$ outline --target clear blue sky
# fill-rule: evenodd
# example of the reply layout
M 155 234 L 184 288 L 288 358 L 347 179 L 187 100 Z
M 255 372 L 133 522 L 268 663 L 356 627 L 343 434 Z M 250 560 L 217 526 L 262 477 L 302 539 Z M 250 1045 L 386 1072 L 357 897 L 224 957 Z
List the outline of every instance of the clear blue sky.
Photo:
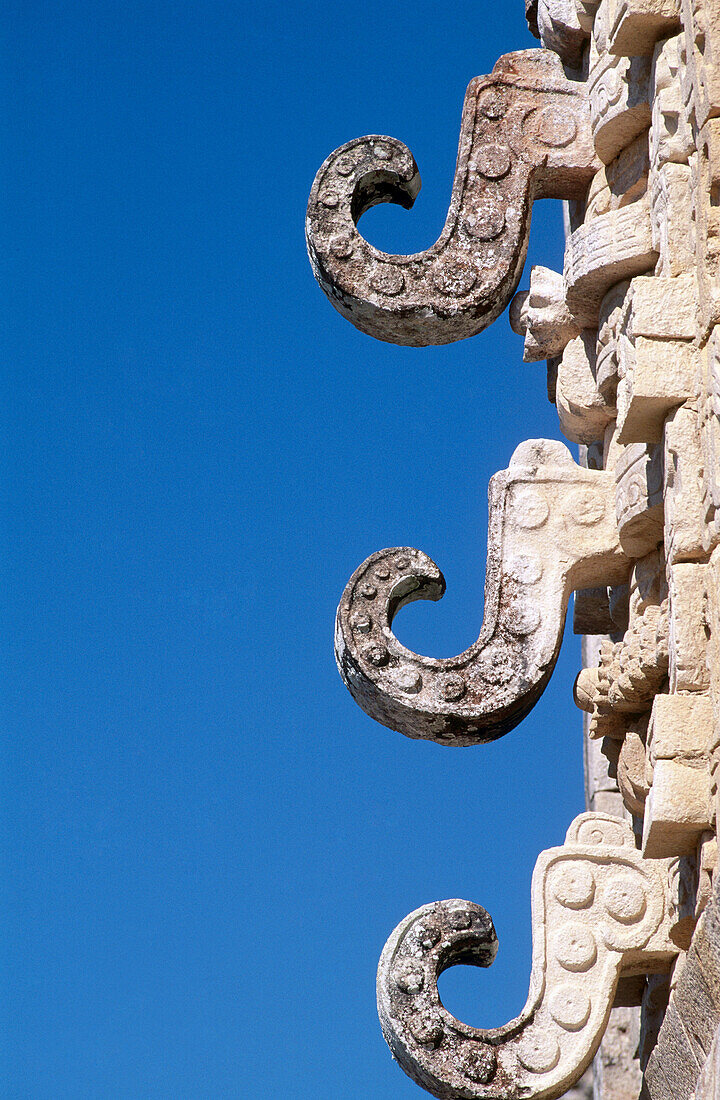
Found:
M 526 436 L 560 437 L 555 410 L 546 400 L 544 364 L 526 365 L 505 317 L 480 337 L 446 348 L 400 349 L 362 336 L 332 310 L 311 276 L 303 240 L 304 207 L 316 169 L 344 141 L 373 131 L 399 137 L 413 149 L 425 183 L 414 211 L 376 207 L 361 223 L 370 240 L 390 251 L 412 252 L 434 242 L 447 210 L 465 85 L 507 50 L 532 46 L 520 0 L 505 3 L 269 2 L 11 3 L 4 12 L 2 142 L 3 396 L 3 960 L 1 1096 L 10 1100 L 403 1100 L 423 1095 L 393 1063 L 379 1032 L 374 1005 L 374 970 L 385 939 L 403 915 L 424 902 L 459 895 L 484 905 L 496 920 L 501 950 L 491 971 L 449 971 L 440 984 L 448 1007 L 474 1024 L 500 1025 L 525 1003 L 530 965 L 529 883 L 537 851 L 562 841 L 568 821 L 583 808 L 580 718 L 570 699 L 580 645 L 569 633 L 551 688 L 522 726 L 494 745 L 460 750 L 407 740 L 364 717 L 336 675 L 332 652 L 333 612 L 348 577 L 369 552 L 409 543 L 429 552 L 446 574 L 449 592 L 440 604 L 414 604 L 398 617 L 398 636 L 418 651 L 450 656 L 476 639 L 482 617 L 488 480 Z M 537 206 L 530 260 L 562 264 L 560 203 Z

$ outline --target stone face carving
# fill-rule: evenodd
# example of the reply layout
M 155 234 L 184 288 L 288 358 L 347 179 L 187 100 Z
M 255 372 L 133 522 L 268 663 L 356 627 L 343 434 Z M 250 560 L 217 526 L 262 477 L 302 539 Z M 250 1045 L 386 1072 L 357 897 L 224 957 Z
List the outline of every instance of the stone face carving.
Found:
M 540 1100 L 560 1097 L 582 1074 L 596 1050 L 606 1026 L 620 975 L 666 972 L 678 950 L 669 937 L 668 863 L 663 860 L 645 862 L 635 847 L 632 829 L 624 822 L 605 814 L 585 813 L 572 822 L 563 846 L 540 853 L 532 881 L 533 962 L 528 1000 L 519 1016 L 500 1028 L 478 1029 L 462 1023 L 445 1010 L 437 991 L 438 974 L 457 962 L 489 967 L 498 948 L 491 918 L 480 906 L 458 900 L 429 904 L 409 915 L 392 934 L 382 954 L 378 971 L 378 1009 L 385 1038 L 399 1064 L 417 1083 L 443 1100 Z
M 490 76 L 473 79 L 466 94 L 453 192 L 445 227 L 437 242 L 427 251 L 407 256 L 390 255 L 373 248 L 355 228 L 362 213 L 377 203 L 391 201 L 410 208 L 421 186 L 417 167 L 407 147 L 392 138 L 372 136 L 349 142 L 329 156 L 318 173 L 310 195 L 307 218 L 308 251 L 316 277 L 337 310 L 363 331 L 384 340 L 417 346 L 452 342 L 478 333 L 502 312 L 517 286 L 526 252 L 532 201 L 540 197 L 581 198 L 598 166 L 593 152 L 584 83 L 567 79 L 558 58 L 547 50 L 530 50 L 503 56 Z
M 569 594 L 575 588 L 587 587 L 588 577 L 610 584 L 625 579 L 629 562 L 620 549 L 614 515 L 614 487 L 612 475 L 579 467 L 562 443 L 531 439 L 515 450 L 508 469 L 495 475 L 489 486 L 489 528 L 483 628 L 476 643 L 456 658 L 435 659 L 414 654 L 399 643 L 390 629 L 395 612 L 415 599 L 440 599 L 445 587 L 441 572 L 427 556 L 411 548 L 386 549 L 373 555 L 353 574 L 339 605 L 336 624 L 336 659 L 343 679 L 358 704 L 374 719 L 411 737 L 429 739 L 454 746 L 490 741 L 513 728 L 534 705 L 547 683 L 558 655 Z
M 614 643 L 608 642 L 601 645 L 599 667 L 581 669 L 575 684 L 575 700 L 579 707 L 596 716 L 610 715 L 641 714 L 649 709 L 653 699 L 669 673 L 667 601 L 661 605 L 649 605 L 627 631 L 622 641 Z M 611 732 L 596 722 L 597 736 L 608 736 Z M 621 727 L 623 737 L 625 728 L 624 723 Z M 596 732 L 591 727 L 591 736 Z
M 565 288 L 562 274 L 540 266 L 532 266 L 529 290 L 517 293 L 510 304 L 509 318 L 511 326 L 516 333 L 524 336 L 524 347 L 523 358 L 525 362 L 533 362 L 560 355 L 570 340 L 579 335 L 579 331 L 565 303 Z

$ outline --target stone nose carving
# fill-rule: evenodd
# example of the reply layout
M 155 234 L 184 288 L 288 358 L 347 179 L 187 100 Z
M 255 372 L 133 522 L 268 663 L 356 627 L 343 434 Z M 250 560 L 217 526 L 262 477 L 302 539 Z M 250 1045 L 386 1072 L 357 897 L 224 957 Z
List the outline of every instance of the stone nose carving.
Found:
M 403 646 L 391 631 L 393 617 L 399 608 L 415 599 L 440 599 L 446 583 L 437 567 L 423 552 L 407 547 L 382 550 L 372 555 L 356 571 L 346 587 L 336 615 L 335 656 L 344 682 L 360 706 L 375 720 L 406 735 L 459 746 L 492 741 L 516 726 L 540 697 L 550 677 L 559 652 L 568 598 L 573 589 L 615 583 L 626 579 L 629 563 L 620 547 L 615 516 L 615 486 L 613 474 L 579 467 L 563 443 L 530 439 L 516 448 L 508 468 L 492 477 L 489 488 L 489 524 L 484 619 L 478 641 L 457 657 L 438 659 L 417 655 Z
M 417 346 L 448 343 L 477 334 L 501 314 L 516 289 L 526 254 L 532 202 L 536 197 L 581 198 L 600 163 L 595 159 L 585 84 L 567 79 L 558 56 L 546 50 L 526 50 L 502 56 L 489 76 L 475 78 L 468 87 L 463 108 L 458 156 L 450 206 L 443 232 L 431 249 L 412 255 L 388 255 L 371 246 L 357 231 L 358 218 L 373 205 L 387 201 L 411 208 L 421 185 L 417 166 L 407 146 L 387 136 L 368 136 L 351 141 L 331 154 L 318 171 L 309 200 L 306 225 L 308 251 L 315 275 L 333 305 L 359 329 L 384 341 Z
M 498 949 L 492 920 L 482 907 L 458 899 L 426 905 L 408 916 L 393 932 L 381 956 L 377 978 L 378 1008 L 384 1036 L 400 1065 L 419 1085 L 443 1100 L 550 1100 L 561 1096 L 583 1073 L 602 1039 L 620 976 L 666 971 L 678 950 L 669 937 L 668 860 L 644 860 L 636 848 L 629 824 L 604 814 L 584 813 L 571 824 L 564 846 L 543 851 L 537 860 L 532 883 L 533 958 L 528 999 L 520 1016 L 499 1028 L 478 1029 L 458 1021 L 441 1005 L 436 982 L 441 971 L 457 963 L 489 967 Z

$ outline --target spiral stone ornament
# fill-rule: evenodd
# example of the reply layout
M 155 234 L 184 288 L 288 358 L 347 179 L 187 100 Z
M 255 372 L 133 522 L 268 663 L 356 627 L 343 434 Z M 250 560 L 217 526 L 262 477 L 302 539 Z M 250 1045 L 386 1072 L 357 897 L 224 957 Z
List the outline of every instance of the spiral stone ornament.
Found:
M 612 474 L 578 467 L 563 443 L 530 439 L 515 450 L 508 469 L 493 476 L 489 490 L 489 526 L 484 619 L 478 641 L 455 658 L 437 659 L 415 654 L 400 643 L 391 630 L 394 616 L 403 605 L 418 599 L 438 600 L 445 591 L 445 580 L 435 563 L 421 551 L 405 546 L 373 553 L 353 574 L 340 601 L 336 621 L 335 654 L 343 680 L 359 705 L 375 720 L 410 737 L 429 739 L 445 745 L 463 746 L 493 740 L 516 726 L 540 697 L 550 677 L 559 652 L 568 599 L 574 588 L 624 581 L 630 564 L 620 548 L 615 519 L 615 484 Z
M 544 851 L 538 858 L 532 884 L 533 959 L 528 1000 L 519 1017 L 496 1029 L 478 1029 L 456 1019 L 442 1006 L 437 987 L 438 976 L 451 965 L 491 966 L 499 946 L 491 918 L 479 905 L 457 899 L 432 903 L 413 912 L 396 928 L 383 950 L 378 969 L 378 1008 L 383 1033 L 398 1063 L 420 1085 L 442 1100 L 551 1100 L 562 1095 L 582 1075 L 602 1039 L 620 975 L 667 971 L 678 952 L 669 935 L 668 860 L 643 860 L 628 824 L 603 814 L 582 814 L 570 825 L 564 846 Z
M 357 221 L 368 208 L 387 201 L 411 208 L 420 189 L 420 177 L 413 155 L 399 140 L 375 134 L 348 142 L 328 157 L 317 174 L 308 203 L 306 229 L 308 252 L 315 275 L 334 307 L 362 331 L 388 342 L 418 346 L 451 342 L 477 334 L 501 314 L 517 287 L 526 254 L 532 201 L 539 197 L 581 198 L 598 167 L 591 138 L 589 106 L 584 83 L 567 79 L 559 58 L 547 50 L 527 50 L 502 56 L 489 76 L 474 78 L 466 92 L 452 197 L 444 229 L 433 247 L 413 255 L 389 255 L 371 246 L 358 232 Z

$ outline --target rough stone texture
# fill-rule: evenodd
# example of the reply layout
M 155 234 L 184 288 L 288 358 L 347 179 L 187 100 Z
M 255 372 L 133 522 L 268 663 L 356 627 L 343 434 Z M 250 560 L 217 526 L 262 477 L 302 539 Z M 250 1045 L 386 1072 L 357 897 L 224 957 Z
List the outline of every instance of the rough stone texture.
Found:
M 514 332 L 524 336 L 524 362 L 533 362 L 560 355 L 570 340 L 579 335 L 579 331 L 565 303 L 565 290 L 562 274 L 541 266 L 534 266 L 531 270 L 529 290 L 517 293 L 510 306 L 509 319 Z
M 718 916 L 718 900 L 715 894 L 700 918 L 658 1036 L 657 1043 L 649 1059 L 645 1077 L 645 1095 L 648 1100 L 714 1100 L 720 1082 L 717 1034 L 720 1023 L 720 923 Z
M 670 939 L 670 905 L 667 864 L 661 860 L 645 862 L 636 848 L 630 825 L 606 814 L 584 813 L 570 825 L 564 846 L 540 853 L 532 881 L 533 966 L 527 1003 L 518 1017 L 503 1027 L 485 1030 L 467 1026 L 450 1015 L 439 1000 L 436 978 L 443 969 L 459 960 L 489 967 L 495 957 L 497 941 L 489 915 L 478 906 L 457 900 L 430 904 L 412 913 L 397 928 L 385 946 L 378 969 L 378 1008 L 385 1037 L 401 1067 L 416 1081 L 442 1100 L 469 1098 L 537 1100 L 562 1094 L 589 1064 L 606 1029 L 621 974 L 665 972 L 678 950 Z M 604 1060 L 604 1072 L 613 1075 L 609 1047 Z
M 411 653 L 397 641 L 391 629 L 393 616 L 402 605 L 419 598 L 440 599 L 445 582 L 437 566 L 422 552 L 406 547 L 383 550 L 369 557 L 352 576 L 339 605 L 336 624 L 336 659 L 344 681 L 359 704 L 376 720 L 411 737 L 430 739 L 449 745 L 464 745 L 491 740 L 513 728 L 525 716 L 545 687 L 557 659 L 568 600 L 573 588 L 586 586 L 588 577 L 610 584 L 624 579 L 629 565 L 619 543 L 614 514 L 614 485 L 611 475 L 578 467 L 563 444 L 538 439 L 521 445 L 512 456 L 509 468 L 493 477 L 489 491 L 489 523 L 484 622 L 477 643 L 455 658 L 435 659 Z M 562 544 L 562 558 L 554 551 Z
M 477 334 L 500 314 L 516 289 L 526 253 L 532 201 L 539 197 L 581 198 L 597 166 L 592 144 L 584 83 L 568 80 L 556 55 L 541 49 L 508 54 L 499 60 L 490 76 L 473 79 L 465 96 L 455 180 L 446 224 L 437 242 L 428 251 L 408 256 L 391 256 L 372 247 L 359 233 L 356 224 L 363 212 L 377 203 L 391 201 L 410 208 L 420 188 L 419 172 L 409 149 L 394 139 L 375 135 L 351 141 L 330 155 L 319 171 L 311 192 L 306 223 L 308 251 L 317 279 L 335 307 L 363 331 L 384 340 L 411 345 L 441 344 Z
M 404 601 L 442 595 L 443 576 L 421 552 L 402 548 L 373 555 L 353 576 L 338 611 L 336 643 L 340 668 L 353 695 L 377 720 L 411 735 L 462 746 L 489 740 L 516 725 L 539 697 L 553 669 L 569 592 L 575 591 L 574 626 L 587 633 L 574 698 L 583 711 L 587 809 L 605 814 L 596 851 L 573 865 L 574 890 L 591 869 L 597 891 L 576 907 L 552 890 L 553 868 L 579 857 L 578 836 L 539 859 L 533 891 L 534 952 L 530 996 L 523 1016 L 496 1032 L 478 1032 L 448 1017 L 432 997 L 442 951 L 489 952 L 491 941 L 474 936 L 486 917 L 467 903 L 437 903 L 424 911 L 443 925 L 424 953 L 417 949 L 417 913 L 402 923 L 381 963 L 380 1008 L 386 1034 L 404 1068 L 439 1097 L 559 1097 L 575 1087 L 599 1041 L 593 1068 L 593 1100 L 720 1100 L 720 934 L 717 829 L 720 812 L 720 0 L 526 0 L 527 21 L 546 49 L 502 57 L 492 74 L 471 83 L 464 112 L 455 187 L 446 227 L 435 247 L 417 256 L 390 257 L 371 249 L 354 228 L 363 208 L 388 199 L 411 205 L 420 183 L 409 151 L 389 138 L 360 139 L 331 155 L 317 178 L 308 213 L 308 245 L 318 277 L 337 308 L 365 331 L 401 343 L 440 343 L 470 335 L 491 322 L 512 296 L 523 263 L 532 199 L 552 195 L 567 197 L 564 273 L 537 266 L 511 308 L 511 323 L 523 335 L 525 360 L 547 359 L 548 395 L 557 407 L 559 431 L 581 446 L 581 467 L 557 443 L 528 440 L 491 484 L 485 620 L 478 642 L 456 658 L 440 661 L 412 654 L 395 641 L 390 622 Z M 607 900 L 616 887 L 598 879 L 597 860 L 617 869 L 618 835 L 623 834 L 636 872 L 659 882 L 668 902 L 664 930 L 673 955 L 622 957 L 627 976 L 607 984 L 606 958 Z M 586 972 L 558 963 L 557 946 L 577 920 L 596 937 L 597 957 Z M 422 969 L 422 980 L 394 973 L 399 959 Z M 559 1003 L 575 1010 L 576 1029 L 552 1014 Z M 592 1004 L 586 1024 L 580 1023 L 579 990 Z M 592 1016 L 601 986 L 602 1018 Z

